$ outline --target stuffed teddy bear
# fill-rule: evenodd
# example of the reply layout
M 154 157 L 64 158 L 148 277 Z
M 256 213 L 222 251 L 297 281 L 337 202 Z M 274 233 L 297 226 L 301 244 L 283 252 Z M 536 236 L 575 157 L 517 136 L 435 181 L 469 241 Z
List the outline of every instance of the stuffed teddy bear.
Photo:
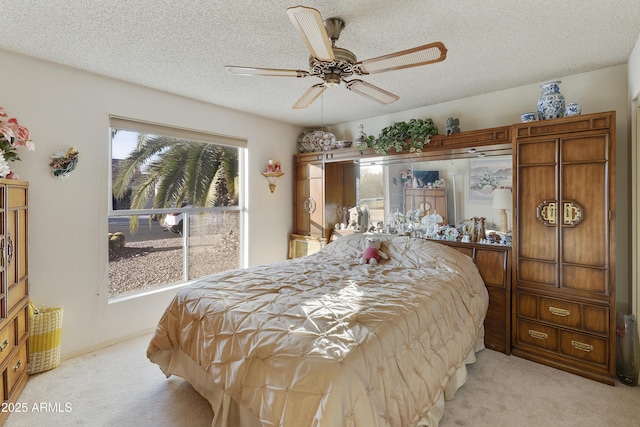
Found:
M 372 237 L 367 237 L 365 240 L 366 249 L 360 257 L 359 262 L 361 264 L 377 264 L 380 258 L 389 259 L 389 256 L 380 249 L 381 245 L 380 239 Z

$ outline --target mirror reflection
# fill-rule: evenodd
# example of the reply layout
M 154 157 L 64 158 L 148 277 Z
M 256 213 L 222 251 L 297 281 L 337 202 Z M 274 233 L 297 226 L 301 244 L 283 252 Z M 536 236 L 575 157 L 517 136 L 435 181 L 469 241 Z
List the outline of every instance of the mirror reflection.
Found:
M 512 156 L 496 157 L 422 161 L 386 161 L 380 158 L 360 162 L 357 190 L 357 204 L 363 211 L 367 211 L 369 229 L 384 232 L 395 232 L 411 234 L 419 233 L 422 237 L 435 237 L 430 235 L 448 225 L 458 230 L 457 240 L 464 240 L 462 236 L 474 223 L 474 218 L 483 218 L 487 232 L 498 231 L 509 235 L 512 223 L 512 213 L 510 202 L 512 183 Z M 455 231 L 448 230 L 450 240 Z

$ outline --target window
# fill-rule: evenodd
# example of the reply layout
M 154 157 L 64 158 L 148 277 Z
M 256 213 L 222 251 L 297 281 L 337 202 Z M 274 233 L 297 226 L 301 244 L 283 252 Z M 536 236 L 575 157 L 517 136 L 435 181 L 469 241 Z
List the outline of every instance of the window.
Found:
M 358 202 L 361 205 L 367 205 L 369 210 L 369 224 L 375 224 L 379 222 L 384 222 L 385 218 L 385 198 L 384 177 L 383 166 L 378 164 L 360 164 Z
M 247 141 L 218 135 L 119 118 L 111 116 L 111 166 L 110 193 L 111 201 L 108 214 L 109 232 L 109 298 L 123 296 L 168 286 L 180 284 L 221 271 L 243 267 L 242 247 L 245 211 L 242 172 Z

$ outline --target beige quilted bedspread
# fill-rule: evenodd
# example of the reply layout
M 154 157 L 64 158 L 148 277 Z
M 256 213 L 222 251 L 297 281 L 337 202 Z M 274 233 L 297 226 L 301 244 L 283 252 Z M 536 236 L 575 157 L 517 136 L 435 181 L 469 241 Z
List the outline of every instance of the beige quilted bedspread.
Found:
M 449 377 L 460 366 L 474 345 L 488 306 L 487 292 L 475 266 L 469 258 L 450 248 L 420 239 L 384 236 L 382 249 L 391 258 L 376 265 L 359 265 L 357 258 L 364 248 L 363 236 L 355 235 L 337 240 L 316 254 L 303 258 L 219 274 L 180 290 L 162 317 L 148 349 L 150 361 L 166 360 L 166 354 L 176 348 L 187 354 L 210 375 L 210 380 L 240 404 L 250 408 L 265 426 L 299 427 L 386 426 L 414 426 L 440 395 Z

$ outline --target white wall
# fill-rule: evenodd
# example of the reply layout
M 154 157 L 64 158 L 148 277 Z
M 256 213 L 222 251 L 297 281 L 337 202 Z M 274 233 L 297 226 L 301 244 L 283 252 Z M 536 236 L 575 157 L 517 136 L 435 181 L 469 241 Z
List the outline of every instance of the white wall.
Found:
M 629 201 L 631 156 L 628 93 L 627 64 L 591 72 L 568 76 L 558 76 L 557 80 L 561 80 L 560 89 L 567 103 L 576 102 L 581 105 L 583 114 L 610 111 L 616 111 L 616 245 L 616 276 L 618 309 L 626 310 L 631 296 L 630 275 L 630 234 Z M 412 118 L 432 118 L 438 127 L 441 134 L 445 131 L 447 117 L 459 117 L 461 131 L 468 131 L 508 125 L 519 122 L 521 113 L 536 110 L 536 105 L 541 92 L 538 84 L 532 84 L 487 94 L 368 119 L 336 125 L 331 128 L 338 139 L 352 140 L 358 129 L 358 124 L 362 123 L 366 134 L 377 135 L 381 129 L 397 121 L 406 121 Z M 640 77 L 636 77 L 637 86 L 640 90 Z M 635 73 L 640 72 L 640 58 Z
M 154 327 L 175 291 L 159 293 L 153 296 L 108 305 L 107 242 L 108 172 L 110 168 L 108 118 L 110 114 L 244 138 L 248 140 L 248 265 L 254 265 L 286 259 L 292 220 L 292 156 L 296 149 L 295 141 L 300 132 L 299 128 L 170 94 L 6 52 L 0 51 L 2 74 L 0 81 L 0 105 L 30 129 L 36 152 L 19 151 L 23 161 L 13 163 L 19 177 L 30 182 L 29 269 L 31 297 L 36 305 L 64 306 L 63 355 L 74 354 Z M 79 165 L 69 177 L 59 180 L 50 176 L 49 155 L 71 146 L 79 150 Z M 270 157 L 281 161 L 286 175 L 280 179 L 275 194 L 270 194 L 266 180 L 260 175 Z

